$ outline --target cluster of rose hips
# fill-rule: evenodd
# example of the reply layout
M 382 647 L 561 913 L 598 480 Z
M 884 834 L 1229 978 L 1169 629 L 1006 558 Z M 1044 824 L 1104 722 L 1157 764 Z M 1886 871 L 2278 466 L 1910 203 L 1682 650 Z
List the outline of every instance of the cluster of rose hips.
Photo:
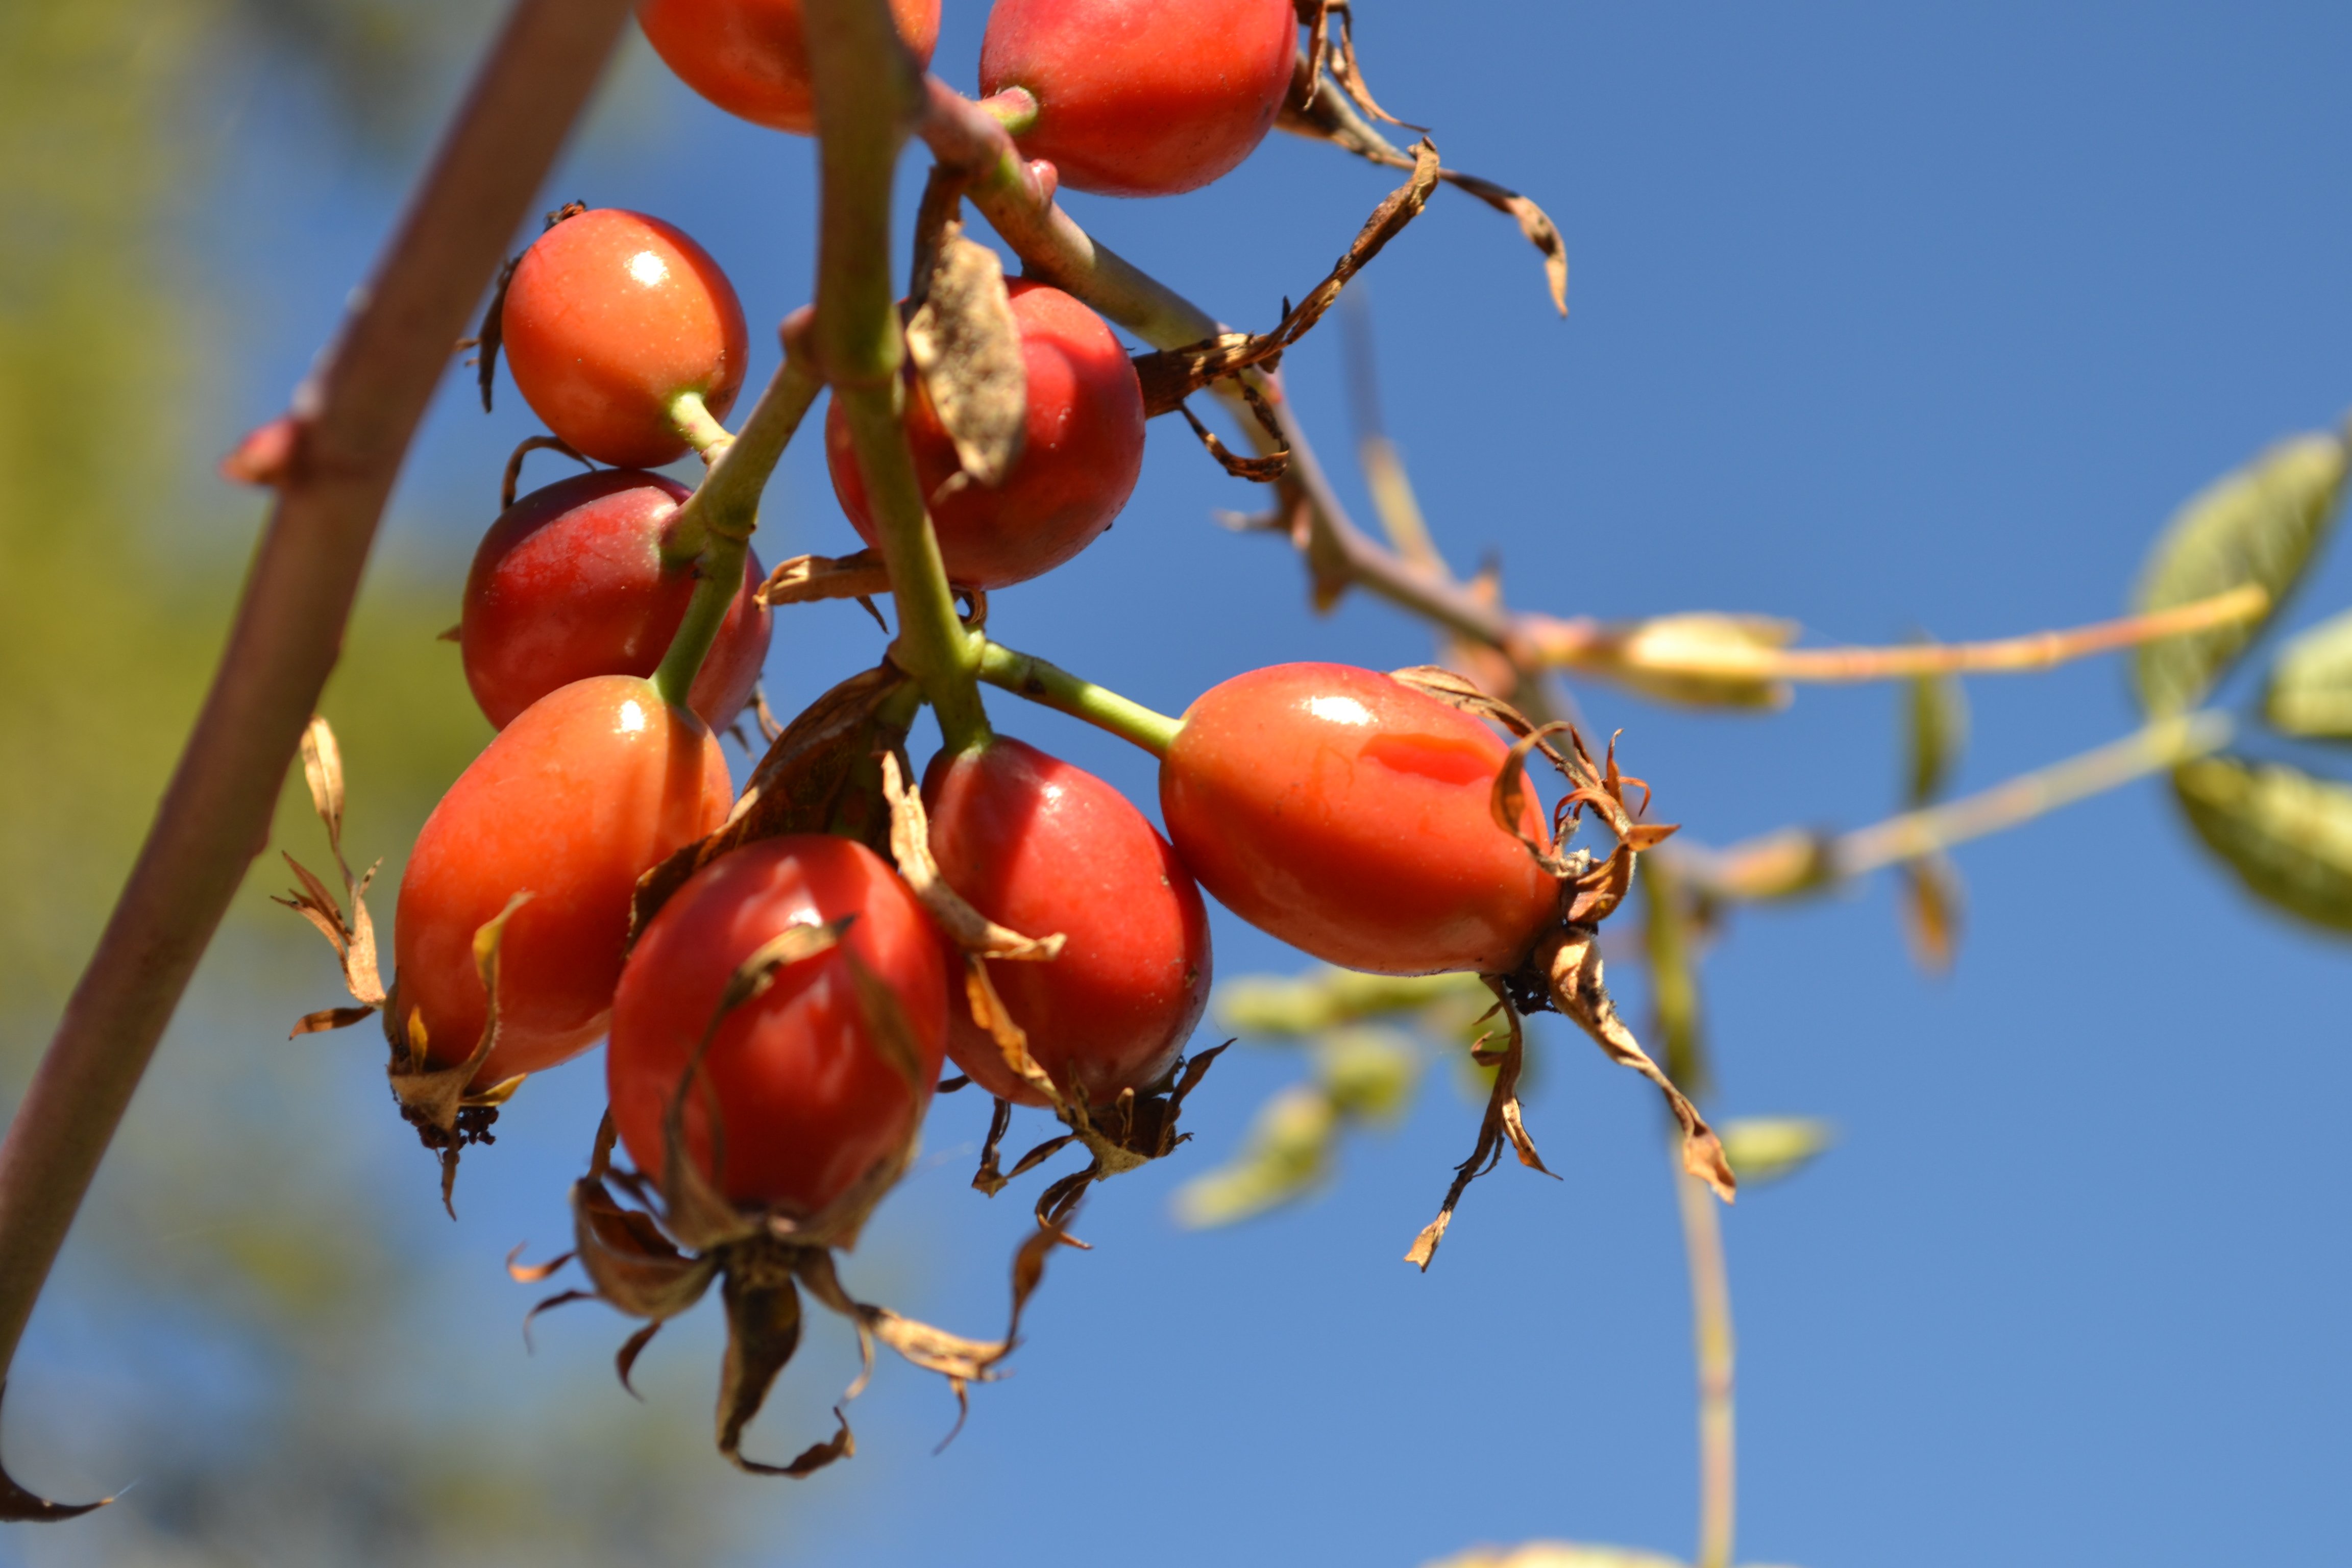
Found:
M 605 1037 L 613 1129 L 672 1217 L 691 1201 L 679 1182 L 816 1245 L 856 1229 L 820 1221 L 895 1177 L 948 1059 L 1000 1102 L 1052 1107 L 1081 1132 L 1165 1094 L 1206 1001 L 1213 964 L 1202 887 L 1241 918 L 1323 960 L 1375 973 L 1523 974 L 1567 920 L 1589 866 L 1559 856 L 1514 749 L 1475 712 L 1384 674 L 1320 663 L 1256 669 L 1123 733 L 1159 754 L 1165 837 L 1104 781 L 1017 740 L 984 731 L 932 757 L 914 807 L 891 761 L 857 786 L 888 803 L 818 830 L 719 843 L 742 815 L 716 740 L 750 702 L 772 634 L 760 563 L 748 554 L 723 617 L 690 615 L 713 551 L 686 488 L 649 469 L 696 450 L 721 461 L 746 358 L 745 320 L 726 275 L 678 228 L 628 211 L 566 209 L 512 268 L 493 323 L 517 386 L 560 446 L 602 467 L 513 500 L 482 541 L 467 584 L 459 638 L 470 689 L 499 733 L 435 808 L 406 862 L 394 924 L 395 974 L 382 996 L 395 1078 L 445 1085 L 427 1140 L 453 1152 L 521 1076 L 557 1066 Z M 1293 84 L 1302 21 L 1290 0 L 996 0 L 982 53 L 982 90 L 1024 89 L 1035 103 L 1017 142 L 1075 188 L 1140 196 L 1194 189 L 1235 166 L 1267 132 Z M 1060 289 L 1017 279 L 1007 288 L 1026 384 L 1023 440 L 1000 483 L 973 482 L 923 383 L 909 376 L 904 421 L 947 578 L 973 600 L 1064 565 L 1110 525 L 1140 475 L 1147 407 L 1136 371 L 1105 321 Z M 644 0 L 643 29 L 677 74 L 715 103 L 761 124 L 808 133 L 814 111 L 797 0 Z M 828 467 L 843 510 L 869 545 L 878 538 L 839 401 L 826 423 Z M 1050 941 L 1016 959 L 983 957 L 940 919 L 936 882 L 987 925 Z M 938 0 L 893 0 L 901 37 L 927 63 L 938 27 Z M 649 914 L 641 894 L 650 874 L 682 854 L 700 862 Z M 593 1259 L 604 1208 L 583 1218 L 583 1261 Z M 911 819 L 929 838 L 882 855 Z M 916 695 L 906 703 L 882 750 L 900 744 Z

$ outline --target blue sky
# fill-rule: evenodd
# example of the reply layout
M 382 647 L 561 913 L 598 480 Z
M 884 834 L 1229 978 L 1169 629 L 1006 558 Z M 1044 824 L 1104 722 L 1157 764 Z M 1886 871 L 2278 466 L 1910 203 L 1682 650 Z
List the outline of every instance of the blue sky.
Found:
M 2326 426 L 2352 402 L 2352 11 L 2319 4 L 1605 6 L 1515 0 L 1445 8 L 1361 0 L 1359 47 L 1382 101 L 1431 127 L 1448 162 L 1528 191 L 1559 220 L 1574 268 L 1565 323 L 1510 222 L 1449 192 L 1368 273 L 1387 411 L 1440 541 L 1464 570 L 1494 555 L 1515 605 L 1618 617 L 1689 608 L 1770 612 L 1838 642 L 1996 636 L 2116 614 L 2148 541 L 2179 500 L 2282 434 Z M 2143 784 L 1964 852 L 1969 925 L 1957 973 L 1929 982 L 1907 964 L 1885 884 L 1737 917 L 1706 971 L 1724 1111 L 1829 1116 L 1843 1141 L 1816 1169 L 1727 1215 L 1741 1344 L 1742 1559 L 1825 1567 L 2328 1561 L 2347 1462 L 2347 1259 L 2330 1121 L 2347 1088 L 2347 949 L 2257 910 L 2189 842 L 2160 784 Z M 1475 1542 L 1559 1536 L 1688 1552 L 1694 1489 L 1687 1305 L 1654 1097 L 1549 1025 L 1528 1119 L 1562 1183 L 1508 1169 L 1476 1185 L 1428 1277 L 1398 1261 L 1474 1135 L 1476 1111 L 1438 1079 L 1402 1130 L 1352 1144 L 1334 1194 L 1234 1231 L 1188 1235 L 1166 1217 L 1173 1184 L 1229 1152 L 1257 1102 L 1303 1069 L 1281 1051 L 1235 1050 L 1192 1102 L 1193 1145 L 1090 1201 L 1091 1254 L 1057 1259 L 1011 1381 L 976 1392 L 971 1425 L 935 1458 L 952 1405 L 922 1374 L 891 1365 L 862 1405 L 857 1460 L 771 1502 L 753 1563 L 1013 1564 L 1111 1551 L 1136 1567 L 1307 1561 L 1406 1568 Z M 996 596 L 992 630 L 1164 710 L 1243 668 L 1304 658 L 1392 668 L 1428 657 L 1419 626 L 1364 599 L 1315 620 L 1286 550 L 1210 521 L 1258 500 L 1162 421 L 1135 499 L 1110 534 L 1063 573 Z M 269 88 L 233 121 L 205 260 L 242 354 L 219 388 L 215 447 L 278 406 L 388 224 L 404 174 L 285 134 L 301 105 Z M 811 147 L 730 121 L 668 80 L 634 38 L 619 84 L 546 195 L 656 212 L 691 231 L 734 275 L 754 324 L 755 382 L 773 364 L 772 321 L 807 297 L 814 234 Z M 1718 843 L 1785 824 L 1860 825 L 1895 802 L 1897 692 L 1816 689 L 1772 718 L 1678 714 L 1595 689 L 1579 697 L 1688 834 Z M 1321 274 L 1394 176 L 1280 137 L 1217 186 L 1160 204 L 1067 198 L 1094 234 L 1237 325 L 1262 327 Z M 591 1062 L 536 1083 L 457 1226 L 417 1226 L 453 1310 L 492 1327 L 469 1399 L 600 1378 L 621 1320 L 578 1308 L 524 1358 L 498 1260 L 516 1240 L 552 1241 L 602 1080 Z M 994 1326 L 1026 1187 L 987 1204 L 963 1185 L 985 1103 L 940 1101 L 927 1165 L 883 1211 L 849 1275 L 910 1312 L 978 1332 Z M 486 524 L 504 451 L 534 426 L 510 389 L 486 419 L 453 374 L 396 499 L 384 548 L 399 562 L 451 572 Z M 2135 721 L 2117 667 L 1974 682 L 1970 788 L 2126 732 Z M 854 606 L 780 616 L 767 689 L 782 710 L 876 656 L 877 638 Z M 766 558 L 853 546 L 813 440 L 788 456 L 758 545 Z M 779 1457 L 811 1440 L 850 1364 L 841 1336 L 819 1336 L 783 1384 L 752 1445 Z M 1319 448 L 1358 508 L 1335 322 L 1286 362 Z M 1151 808 L 1148 759 L 1003 698 L 999 726 L 1096 769 Z M 708 1333 L 648 1354 L 651 1396 L 699 1410 L 712 1373 Z M 1219 912 L 1220 973 L 1296 969 L 1303 960 Z M 984 7 L 950 0 L 936 69 L 969 87 Z M 2339 553 L 2288 611 L 2297 625 L 2352 603 L 2352 565 Z M 236 1026 L 229 970 L 214 966 L 182 1033 Z M 604 1418 L 641 1418 L 614 1388 Z

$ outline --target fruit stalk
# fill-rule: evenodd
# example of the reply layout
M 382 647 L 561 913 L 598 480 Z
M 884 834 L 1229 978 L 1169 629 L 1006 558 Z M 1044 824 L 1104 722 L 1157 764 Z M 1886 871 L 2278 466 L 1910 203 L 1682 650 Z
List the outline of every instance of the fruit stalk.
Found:
M 267 832 L 281 784 L 332 665 L 382 510 L 416 425 L 568 130 L 595 83 L 629 12 L 626 0 L 519 0 L 375 272 L 322 365 L 295 395 L 296 447 L 211 689 L 127 885 L 0 1148 L 0 1370 L 5 1367 L 90 1179 L 188 980 Z M 15 1517 L 50 1517 L 18 1510 L 20 1493 L 3 1509 Z
M 975 744 L 989 733 L 976 683 L 979 643 L 961 624 L 901 421 L 903 338 L 892 289 L 890 214 L 896 155 L 921 110 L 924 80 L 898 36 L 885 0 L 807 0 L 803 12 L 815 91 L 822 189 L 817 289 L 811 342 L 815 363 L 842 406 L 898 611 L 900 629 L 891 657 L 922 687 L 951 749 Z
M 682 707 L 740 588 L 748 541 L 757 526 L 758 503 L 764 485 L 823 385 L 802 345 L 809 317 L 805 308 L 787 320 L 782 331 L 786 357 L 734 438 L 722 447 L 700 486 L 680 510 L 671 538 L 672 549 L 698 557 L 698 579 L 686 614 L 651 680 L 666 702 Z
M 994 686 L 1080 719 L 1164 759 L 1181 722 L 1086 680 L 1044 660 L 988 641 L 981 650 L 979 678 Z

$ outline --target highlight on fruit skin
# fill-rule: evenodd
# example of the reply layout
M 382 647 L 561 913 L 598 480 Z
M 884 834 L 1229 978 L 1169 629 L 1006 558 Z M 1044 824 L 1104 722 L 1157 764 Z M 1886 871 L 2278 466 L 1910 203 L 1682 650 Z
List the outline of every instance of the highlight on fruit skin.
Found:
M 999 734 L 977 751 L 939 752 L 927 770 L 923 788 L 932 849 L 945 880 L 982 915 L 1014 931 L 1066 934 L 1058 954 L 1047 962 L 990 962 L 992 983 L 1031 1057 L 1063 1093 L 1093 1108 L 1108 1107 L 1124 1089 L 1143 1093 L 1169 1074 L 1203 1012 L 1213 979 L 1213 962 L 1205 908 L 1192 878 L 1173 849 L 1124 796 L 1097 776 L 1019 741 Z M 1017 1104 L 1046 1106 L 1049 1099 L 1008 1068 L 997 1041 L 962 1008 L 950 1008 L 948 1053 L 982 1090 Z
M 758 124 L 803 136 L 815 133 L 814 102 L 800 0 L 640 0 L 637 16 L 646 39 L 670 69 L 693 90 L 722 110 Z M 894 24 L 920 67 L 928 67 L 938 39 L 940 0 L 890 0 Z
M 1339 664 L 1303 663 L 1257 668 L 1213 688 L 1190 707 L 1160 767 L 1161 811 L 1173 844 L 1206 889 L 1243 919 L 1312 955 L 1349 968 L 1392 975 L 1462 971 L 1501 974 L 1519 968 L 1560 914 L 1559 884 L 1493 816 L 1492 795 L 1511 748 L 1484 721 L 1385 675 Z M 1532 790 L 1522 788 L 1518 822 L 1527 835 L 1548 841 Z
M 731 409 L 745 374 L 749 335 L 737 292 L 715 260 L 685 232 L 660 219 L 619 208 L 586 209 L 553 224 L 523 253 L 507 284 L 499 313 L 499 336 L 512 375 L 528 404 L 553 433 L 589 458 L 620 467 L 653 468 L 673 461 L 689 450 L 688 425 L 707 428 Z M 681 415 L 680 402 L 695 399 L 698 412 Z
M 465 587 L 458 637 L 468 686 L 491 724 L 502 728 L 540 698 L 572 681 L 600 675 L 652 676 L 683 618 L 698 578 L 694 559 L 667 553 L 671 524 L 690 491 L 660 474 L 621 468 L 569 477 L 520 498 L 492 524 L 477 548 Z M 764 574 L 755 553 L 746 550 L 743 588 L 728 613 L 689 693 L 689 705 L 714 731 L 727 729 L 750 700 L 769 649 L 772 612 L 756 596 Z
M 1165 196 L 1203 186 L 1238 166 L 1270 132 L 1291 86 L 1300 34 L 1291 0 L 995 0 L 982 43 L 979 85 L 984 96 L 1021 88 L 1037 101 L 1036 118 L 1015 137 L 1024 157 L 1049 161 L 1070 188 L 1114 196 Z

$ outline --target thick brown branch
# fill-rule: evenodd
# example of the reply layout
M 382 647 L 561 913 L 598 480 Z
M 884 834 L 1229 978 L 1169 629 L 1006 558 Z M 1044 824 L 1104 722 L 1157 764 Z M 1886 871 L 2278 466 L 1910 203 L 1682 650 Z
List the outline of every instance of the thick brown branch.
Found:
M 565 135 L 593 86 L 627 14 L 626 0 L 520 0 L 334 346 L 294 399 L 296 441 L 215 681 L 128 883 L 0 1149 L 0 1367 L 11 1359 L 34 1302 L 133 1089 L 252 857 L 264 843 L 278 792 L 329 673 L 383 507 L 418 421 Z

